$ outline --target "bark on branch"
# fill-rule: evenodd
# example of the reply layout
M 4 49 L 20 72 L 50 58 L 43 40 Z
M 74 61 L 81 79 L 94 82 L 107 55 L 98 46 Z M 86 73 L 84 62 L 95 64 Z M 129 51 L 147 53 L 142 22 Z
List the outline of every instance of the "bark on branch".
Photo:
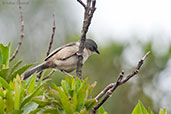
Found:
M 81 33 L 80 42 L 79 50 L 78 55 L 78 60 L 76 72 L 77 76 L 81 79 L 82 75 L 82 62 L 83 58 L 82 53 L 83 53 L 84 45 L 86 39 L 86 35 L 88 31 L 89 26 L 90 26 L 93 15 L 96 9 L 95 7 L 96 3 L 96 0 L 87 0 L 87 1 L 86 5 L 82 0 L 77 0 L 84 8 L 85 9 L 84 13 L 84 17 L 82 29 Z
M 124 70 L 122 70 L 118 77 L 117 81 L 113 83 L 110 84 L 104 88 L 105 89 L 101 91 L 95 98 L 98 103 L 98 100 L 104 96 L 104 97 L 100 103 L 96 105 L 93 109 L 93 114 L 97 114 L 96 113 L 100 106 L 102 106 L 112 94 L 116 89 L 116 88 L 125 83 L 139 72 L 139 70 L 143 64 L 145 60 L 150 53 L 150 51 L 146 53 L 143 58 L 139 61 L 137 66 L 136 67 L 134 71 L 133 71 L 124 78 L 123 79 L 124 74 Z
M 20 41 L 19 41 L 14 53 L 13 54 L 10 58 L 9 62 L 10 60 L 10 62 L 15 58 L 19 51 L 20 47 L 21 47 L 24 36 L 24 25 L 23 12 L 21 5 L 21 1 L 19 0 L 18 0 L 18 4 L 20 13 L 20 20 L 21 26 L 20 37 Z

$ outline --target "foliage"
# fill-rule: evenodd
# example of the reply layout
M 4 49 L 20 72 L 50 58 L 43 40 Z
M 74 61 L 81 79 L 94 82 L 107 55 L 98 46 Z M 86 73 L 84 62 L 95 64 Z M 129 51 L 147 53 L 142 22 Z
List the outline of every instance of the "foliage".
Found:
M 46 93 L 43 96 L 39 97 L 33 99 L 34 102 L 42 106 L 44 110 L 45 111 L 44 107 L 49 107 L 45 110 L 50 109 L 56 110 L 56 112 L 60 113 L 73 114 L 73 113 L 88 114 L 88 111 L 91 110 L 96 103 L 96 100 L 91 98 L 90 96 L 90 92 L 91 92 L 95 85 L 95 83 L 91 84 L 87 84 L 87 79 L 86 79 L 83 81 L 77 78 L 72 78 L 68 76 L 66 76 L 65 80 L 62 80 L 61 82 L 61 86 L 59 87 L 55 84 L 52 85 L 52 88 L 48 89 Z M 51 106 L 50 107 L 47 104 L 51 104 Z M 44 100 L 41 98 L 45 98 Z
M 57 86 L 57 84 L 53 82 L 52 86 L 49 86 L 45 83 L 50 80 L 48 80 L 42 81 L 43 77 L 38 81 L 40 82 L 36 82 L 36 74 L 32 75 L 30 78 L 25 81 L 23 81 L 20 77 L 21 74 L 28 69 L 31 65 L 25 65 L 19 68 L 18 68 L 20 64 L 21 66 L 22 61 L 19 61 L 12 65 L 9 63 L 10 53 L 10 44 L 7 46 L 2 45 L 4 44 L 0 44 L 0 110 L 0 114 L 4 114 L 8 113 L 13 114 L 42 114 L 40 113 L 47 114 L 88 114 L 92 109 L 96 103 L 95 99 L 91 97 L 91 92 L 94 87 L 95 87 L 96 83 L 90 84 L 87 83 L 87 77 L 85 80 L 81 80 L 77 78 L 72 78 L 68 76 L 66 76 L 65 80 L 61 80 L 61 86 Z M 139 101 L 137 105 L 133 111 L 132 114 L 154 114 L 150 108 L 149 107 L 148 112 L 140 101 Z M 123 51 L 123 47 L 118 45 L 117 46 L 119 47 L 119 51 L 117 50 L 112 50 L 118 53 L 116 57 L 116 59 L 120 60 L 120 55 Z M 99 107 L 98 114 L 108 114 L 108 113 L 104 111 L 103 107 Z M 159 114 L 166 114 L 166 109 L 162 110 L 160 110 Z M 109 56 L 107 54 L 106 52 L 105 56 Z M 112 58 L 109 60 L 112 61 Z M 96 59 L 100 59 L 102 58 L 98 58 Z
M 154 114 L 150 108 L 149 107 L 147 111 L 146 109 L 141 102 L 140 100 L 138 103 L 131 114 Z M 161 108 L 159 114 L 167 114 L 166 109 L 162 110 Z
M 16 74 L 20 75 L 31 66 L 31 64 L 22 66 L 23 67 L 18 68 L 19 66 L 22 62 L 23 61 L 20 61 L 16 62 L 16 64 L 12 66 L 9 65 L 10 49 L 10 44 L 7 45 L 9 46 L 5 46 L 2 44 L 0 44 L 0 76 L 6 80 L 8 82 L 13 79 L 18 75 Z

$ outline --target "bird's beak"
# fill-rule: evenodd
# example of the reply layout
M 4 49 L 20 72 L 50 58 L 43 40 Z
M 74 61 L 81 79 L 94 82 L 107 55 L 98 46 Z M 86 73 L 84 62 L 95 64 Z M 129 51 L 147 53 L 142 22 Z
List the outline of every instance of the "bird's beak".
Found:
M 101 54 L 100 53 L 97 49 L 96 52 L 97 54 Z

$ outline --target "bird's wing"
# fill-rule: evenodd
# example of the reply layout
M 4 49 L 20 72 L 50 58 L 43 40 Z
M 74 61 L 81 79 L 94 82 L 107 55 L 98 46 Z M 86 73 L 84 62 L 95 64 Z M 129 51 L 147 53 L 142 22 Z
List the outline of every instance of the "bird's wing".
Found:
M 45 59 L 46 62 L 49 58 L 51 58 L 52 57 L 56 59 L 57 60 L 64 60 L 72 56 L 76 53 L 77 53 L 77 52 L 79 49 L 78 44 L 77 46 L 76 42 L 72 42 L 72 43 L 67 44 L 58 48 L 48 55 Z

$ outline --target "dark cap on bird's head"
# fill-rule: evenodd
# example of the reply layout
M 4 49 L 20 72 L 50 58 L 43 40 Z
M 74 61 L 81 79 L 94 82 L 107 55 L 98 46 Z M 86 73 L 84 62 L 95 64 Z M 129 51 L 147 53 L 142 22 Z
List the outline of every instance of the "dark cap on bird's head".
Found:
M 95 52 L 99 54 L 101 53 L 98 51 L 98 47 L 96 43 L 96 42 L 91 39 L 86 39 L 85 44 L 85 48 L 89 49 L 90 51 Z

